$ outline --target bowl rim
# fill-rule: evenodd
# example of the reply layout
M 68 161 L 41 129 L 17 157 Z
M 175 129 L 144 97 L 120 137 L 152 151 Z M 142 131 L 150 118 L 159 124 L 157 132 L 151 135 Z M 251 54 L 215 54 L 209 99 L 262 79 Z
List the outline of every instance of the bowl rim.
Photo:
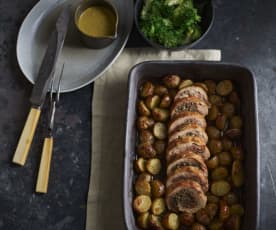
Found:
M 183 45 L 171 48 L 166 47 L 155 42 L 147 38 L 142 32 L 139 25 L 139 21 L 138 6 L 143 0 L 136 0 L 134 10 L 135 8 L 134 15 L 134 21 L 138 32 L 144 40 L 146 42 L 154 48 L 157 49 L 171 51 L 178 51 L 194 47 L 196 45 L 202 40 L 204 39 L 211 29 L 213 25 L 215 17 L 215 9 L 214 4 L 212 0 L 210 0 L 211 11 L 212 15 L 211 16 L 211 20 L 209 24 L 207 29 L 205 31 L 199 38 L 192 42 L 188 44 Z

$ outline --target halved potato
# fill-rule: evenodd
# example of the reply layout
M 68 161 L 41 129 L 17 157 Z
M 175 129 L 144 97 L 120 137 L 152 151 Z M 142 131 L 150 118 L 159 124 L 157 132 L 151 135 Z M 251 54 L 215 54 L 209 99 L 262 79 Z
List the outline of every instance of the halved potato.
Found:
M 133 202 L 133 206 L 134 210 L 138 213 L 142 213 L 146 212 L 150 209 L 152 202 L 151 203 L 151 198 L 149 196 L 145 195 L 140 195 L 136 197 L 135 198 Z
M 146 164 L 146 169 L 149 173 L 153 175 L 157 175 L 161 170 L 161 161 L 157 158 L 151 158 L 153 159 L 149 159 Z
M 165 124 L 160 122 L 159 122 L 155 123 L 155 124 L 153 128 L 153 132 L 154 136 L 158 139 L 163 140 L 167 138 L 167 128 Z

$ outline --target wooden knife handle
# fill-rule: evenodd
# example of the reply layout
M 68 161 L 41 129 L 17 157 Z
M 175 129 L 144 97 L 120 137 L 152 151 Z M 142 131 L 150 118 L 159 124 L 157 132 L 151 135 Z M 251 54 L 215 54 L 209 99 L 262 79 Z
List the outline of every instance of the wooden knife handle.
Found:
M 22 166 L 25 164 L 29 151 L 33 138 L 38 122 L 40 116 L 41 110 L 38 108 L 31 108 L 26 122 L 20 137 L 15 153 L 13 159 L 13 163 L 18 164 Z
M 36 188 L 36 192 L 41 193 L 47 193 L 49 177 L 51 161 L 52 156 L 53 144 L 53 139 L 52 137 L 48 137 L 44 139 L 44 141 L 41 159 L 40 164 L 37 181 Z

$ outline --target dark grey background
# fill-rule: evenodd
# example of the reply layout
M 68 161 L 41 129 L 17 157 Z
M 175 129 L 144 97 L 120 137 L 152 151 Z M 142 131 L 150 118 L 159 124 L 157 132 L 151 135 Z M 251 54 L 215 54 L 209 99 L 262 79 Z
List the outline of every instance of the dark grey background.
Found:
M 11 160 L 29 109 L 28 98 L 31 92 L 31 86 L 24 78 L 17 65 L 15 50 L 17 33 L 23 19 L 37 1 L 31 0 L 0 0 L 0 230 L 31 230 L 35 229 L 48 230 L 81 230 L 85 229 L 86 205 L 90 165 L 91 113 L 91 104 L 92 86 L 88 86 L 75 92 L 62 95 L 60 106 L 57 110 L 54 153 L 52 161 L 51 175 L 48 194 L 43 196 L 34 194 L 34 190 L 39 161 L 45 121 L 45 116 L 41 119 L 26 166 L 23 168 L 12 165 Z M 276 154 L 276 144 L 275 140 L 276 132 L 276 16 L 276 0 L 242 0 L 215 0 L 216 18 L 212 29 L 206 38 L 195 48 L 214 48 L 221 49 L 223 61 L 240 63 L 250 67 L 255 74 L 258 85 L 260 135 L 261 151 L 261 230 L 276 230 L 276 194 L 273 190 L 272 177 L 276 178 Z M 145 45 L 134 31 L 127 46 L 140 46 Z M 268 163 L 273 176 L 269 174 Z

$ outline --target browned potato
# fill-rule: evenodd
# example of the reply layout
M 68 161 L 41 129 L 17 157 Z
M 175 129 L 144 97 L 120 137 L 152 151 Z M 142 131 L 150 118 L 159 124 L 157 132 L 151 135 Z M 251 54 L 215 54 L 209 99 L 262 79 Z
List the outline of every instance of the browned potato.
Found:
M 179 89 L 180 89 L 193 85 L 193 81 L 188 79 L 187 80 L 183 80 L 180 82 Z
M 235 107 L 232 103 L 226 102 L 222 107 L 222 111 L 224 115 L 225 113 L 226 117 L 227 117 L 229 118 L 233 116 L 235 112 Z
M 219 214 L 219 219 L 223 221 L 224 221 L 229 218 L 230 214 L 230 209 L 226 202 L 223 200 L 220 201 Z
M 161 97 L 161 96 L 169 94 L 168 93 L 168 89 L 164 86 L 160 85 L 156 85 L 154 89 L 154 94 L 155 94 Z
M 223 222 L 221 220 L 217 219 L 215 219 L 215 221 L 214 219 L 210 225 L 209 224 L 209 229 L 212 230 L 224 230 L 223 226 Z
M 163 140 L 158 140 L 156 141 L 155 141 L 154 145 L 155 151 L 156 149 L 157 154 L 162 155 L 165 153 L 166 147 L 166 142 Z
M 164 85 L 169 88 L 177 88 L 179 86 L 181 79 L 178 75 L 169 75 L 165 77 L 164 76 L 163 81 Z
M 163 140 L 167 138 L 167 128 L 165 124 L 160 122 L 159 122 L 155 123 L 155 124 L 153 128 L 153 132 L 154 136 L 158 139 Z
M 156 179 L 152 181 L 151 184 L 152 196 L 155 198 L 162 197 L 165 193 L 165 185 L 159 180 Z
M 195 84 L 194 82 L 194 85 L 200 87 L 207 93 L 208 93 L 208 88 L 206 84 L 200 82 L 196 82 Z
M 196 218 L 198 222 L 204 225 L 206 225 L 210 224 L 211 219 L 207 212 L 205 208 L 200 209 L 197 213 L 196 211 Z
M 140 195 L 136 197 L 135 198 L 133 202 L 133 206 L 134 210 L 138 213 L 142 213 L 146 212 L 150 209 L 151 205 L 152 201 L 151 203 L 151 198 L 149 196 L 145 195 Z
M 206 166 L 207 164 L 208 169 L 212 169 L 216 168 L 219 164 L 219 159 L 217 155 L 214 156 L 210 158 L 210 159 L 206 161 Z
M 148 174 L 150 173 L 145 172 L 141 173 L 137 178 L 137 182 L 139 180 L 149 182 L 151 182 L 153 178 L 152 175 Z
M 155 215 L 160 215 L 164 212 L 166 208 L 165 201 L 163 198 L 157 198 L 153 200 L 151 208 L 151 212 Z
M 149 224 L 148 225 L 149 219 L 149 214 L 150 216 L 149 212 L 145 212 L 145 213 L 140 214 L 137 219 L 137 222 L 138 226 L 142 228 L 143 229 L 147 229 Z
M 217 116 L 216 121 L 216 127 L 221 130 L 224 130 L 226 126 L 227 120 L 226 116 L 223 114 L 221 114 Z
M 167 214 L 163 217 L 162 222 L 166 229 L 173 230 L 175 230 L 179 228 L 179 218 L 177 214 L 173 213 L 169 213 Z
M 149 173 L 153 175 L 155 175 L 159 174 L 160 171 L 162 166 L 161 165 L 161 161 L 157 158 L 151 158 L 153 159 L 149 159 L 146 163 L 146 168 Z
M 203 225 L 198 223 L 194 223 L 191 228 L 191 230 L 206 230 L 206 227 Z
M 208 203 L 205 208 L 208 215 L 212 220 L 216 215 L 218 210 L 218 205 L 215 203 Z
M 244 172 L 242 164 L 240 160 L 236 160 L 233 162 L 232 169 L 232 181 L 235 187 L 241 187 L 244 183 Z
M 222 97 L 218 95 L 213 94 L 215 95 L 210 95 L 208 99 L 209 99 L 209 100 L 212 105 L 221 106 L 222 104 Z
M 233 215 L 226 221 L 225 228 L 227 230 L 238 230 L 240 229 L 240 225 L 241 219 L 240 221 L 240 216 L 234 215 Z
M 194 214 L 186 212 L 182 212 L 181 214 L 180 212 L 179 219 L 179 220 L 181 224 L 186 226 L 190 226 L 194 223 L 195 219 L 195 218 Z
M 140 173 L 145 172 L 146 168 L 145 169 L 146 160 L 143 158 L 137 158 L 139 159 L 135 160 L 134 165 L 134 167 L 137 173 Z
M 168 95 L 164 95 L 162 98 L 159 106 L 161 107 L 159 108 L 169 108 L 171 104 L 172 100 L 172 98 Z
M 218 139 L 211 139 L 208 143 L 208 145 L 209 149 L 212 154 L 216 154 L 222 151 L 222 142 Z
M 137 120 L 137 128 L 140 130 L 148 129 L 152 127 L 154 124 L 154 120 L 151 118 L 144 116 L 140 116 Z
M 212 80 L 205 80 L 204 82 L 208 89 L 208 95 L 215 94 L 216 92 L 215 93 L 216 89 L 216 83 Z
M 152 111 L 152 115 L 155 121 L 160 121 L 162 122 L 167 121 L 170 115 L 170 114 L 169 110 L 158 108 L 154 108 Z
M 222 140 L 223 149 L 226 151 L 228 151 L 232 148 L 233 144 L 231 140 L 228 138 L 224 137 Z
M 232 164 L 232 157 L 230 153 L 228 152 L 222 152 L 218 155 L 219 159 L 219 164 L 223 166 L 228 166 Z
M 207 119 L 211 121 L 216 120 L 219 114 L 219 111 L 217 106 L 213 104 L 209 110 L 207 117 Z
M 242 125 L 242 120 L 240 116 L 233 116 L 230 121 L 230 128 L 237 129 L 241 129 Z
M 230 207 L 230 211 L 231 215 L 235 215 L 242 216 L 244 215 L 244 209 L 242 205 L 240 204 L 235 204 Z
M 223 196 L 227 194 L 231 190 L 231 186 L 230 185 L 227 181 L 223 180 L 219 180 L 221 181 L 216 181 L 211 184 L 211 190 L 212 194 L 216 195 L 217 196 Z
M 226 96 L 230 94 L 233 89 L 233 85 L 231 81 L 229 80 L 224 80 L 220 82 L 219 82 L 216 87 L 216 91 L 219 95 L 224 96 Z
M 145 142 L 146 143 L 142 143 L 138 145 L 137 151 L 139 156 L 147 159 L 151 158 L 156 156 L 156 151 L 153 147 L 151 143 Z
M 149 182 L 141 180 L 137 180 L 135 184 L 135 190 L 138 196 L 139 195 L 146 195 L 150 196 L 151 192 L 151 187 Z
M 216 127 L 212 126 L 208 126 L 206 130 L 208 137 L 208 138 L 212 139 L 216 139 L 220 138 L 220 129 L 219 131 Z
M 169 89 L 169 95 L 171 98 L 175 98 L 176 95 L 178 91 L 177 89 Z
M 150 109 L 152 110 L 153 109 L 159 106 L 160 101 L 160 97 L 158 95 L 155 95 L 147 97 L 145 103 L 146 101 L 146 106 Z
M 216 196 L 210 193 L 208 193 L 207 196 L 207 202 L 209 203 L 213 203 L 217 204 L 219 201 L 219 197 Z
M 141 130 L 140 134 L 139 132 L 139 137 L 140 143 L 144 143 L 147 142 L 153 144 L 155 139 L 153 133 L 151 131 L 147 130 Z
M 238 139 L 240 138 L 242 133 L 241 130 L 242 129 L 228 129 L 225 133 L 224 135 L 229 138 L 233 140 Z
M 144 116 L 150 116 L 151 114 L 150 110 L 148 109 L 144 102 L 145 101 L 140 100 L 137 105 L 138 110 L 139 114 L 139 115 Z
M 149 217 L 149 229 L 158 230 L 164 230 L 164 228 L 161 223 L 160 217 L 152 214 L 150 214 Z
M 229 96 L 229 101 L 235 105 L 238 106 L 240 105 L 240 99 L 236 91 L 232 91 Z
M 140 97 L 145 98 L 149 96 L 153 95 L 154 91 L 154 86 L 151 82 L 147 81 L 148 82 L 145 82 L 141 85 L 140 90 Z
M 222 168 L 221 166 L 216 168 L 212 171 L 211 176 L 212 180 L 214 181 L 226 179 L 228 176 L 228 172 L 227 168 L 223 167 Z
M 224 200 L 226 201 L 228 205 L 232 205 L 238 203 L 238 198 L 236 194 L 232 192 L 229 193 L 223 197 L 223 201 Z
M 233 158 L 237 160 L 243 160 L 244 158 L 244 153 L 241 147 L 239 146 L 235 146 L 231 148 L 231 153 Z

